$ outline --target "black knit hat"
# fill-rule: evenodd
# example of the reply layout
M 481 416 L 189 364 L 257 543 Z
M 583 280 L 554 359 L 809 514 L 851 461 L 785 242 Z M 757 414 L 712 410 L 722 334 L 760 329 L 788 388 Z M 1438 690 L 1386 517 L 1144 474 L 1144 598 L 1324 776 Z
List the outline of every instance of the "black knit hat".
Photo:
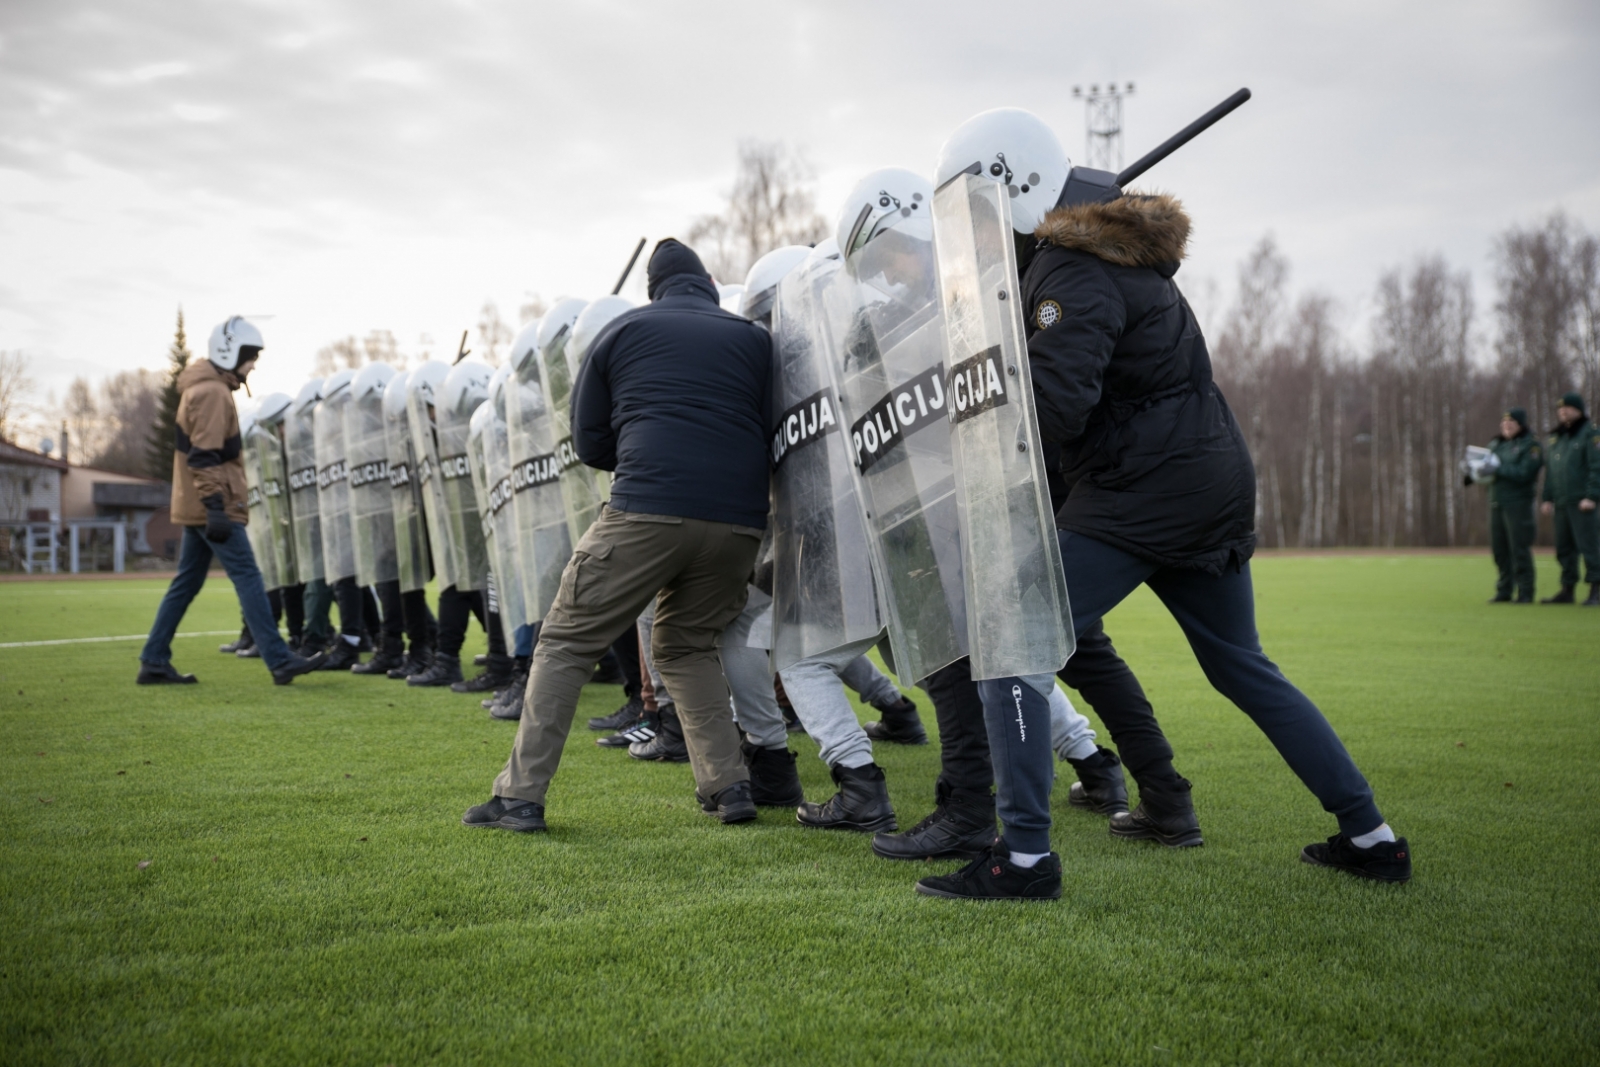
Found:
M 1561 406 L 1567 406 L 1575 408 L 1581 413 L 1585 413 L 1585 406 L 1582 396 L 1576 392 L 1568 392 L 1561 398 Z
M 1529 428 L 1529 425 L 1525 409 L 1518 407 L 1513 407 L 1508 409 L 1503 415 L 1503 419 L 1509 419 L 1515 421 L 1525 430 Z

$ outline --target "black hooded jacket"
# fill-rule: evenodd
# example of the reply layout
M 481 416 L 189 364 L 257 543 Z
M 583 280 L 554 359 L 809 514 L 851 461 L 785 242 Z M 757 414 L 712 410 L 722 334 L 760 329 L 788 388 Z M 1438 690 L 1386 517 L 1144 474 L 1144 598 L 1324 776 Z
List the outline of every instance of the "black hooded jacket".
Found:
M 1107 543 L 1158 565 L 1218 572 L 1249 559 L 1254 549 L 1255 473 L 1244 439 L 1213 378 L 1208 351 L 1194 316 L 1172 279 L 1184 254 L 1190 223 L 1179 202 L 1167 196 L 1126 196 L 1111 202 L 1054 209 L 1035 231 L 1040 242 L 1024 272 L 1022 287 L 1028 321 L 1030 366 L 1047 462 L 1059 455 L 1058 469 L 1052 474 L 1058 526 Z
M 716 287 L 693 250 L 669 238 L 658 245 L 647 266 L 650 304 L 624 313 L 602 330 L 580 368 L 570 403 L 574 446 L 584 464 L 614 472 L 609 506 L 621 511 L 679 516 L 764 529 L 768 507 L 767 427 L 770 420 L 771 341 L 766 329 L 720 309 Z

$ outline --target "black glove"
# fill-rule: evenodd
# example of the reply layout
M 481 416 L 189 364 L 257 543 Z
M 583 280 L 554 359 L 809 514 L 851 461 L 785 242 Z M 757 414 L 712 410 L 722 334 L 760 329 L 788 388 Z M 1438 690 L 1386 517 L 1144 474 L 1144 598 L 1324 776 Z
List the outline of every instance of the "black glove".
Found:
M 223 494 L 217 493 L 202 499 L 201 503 L 206 507 L 206 517 L 205 535 L 208 541 L 219 544 L 226 542 L 232 534 L 233 525 L 227 517 L 224 507 Z

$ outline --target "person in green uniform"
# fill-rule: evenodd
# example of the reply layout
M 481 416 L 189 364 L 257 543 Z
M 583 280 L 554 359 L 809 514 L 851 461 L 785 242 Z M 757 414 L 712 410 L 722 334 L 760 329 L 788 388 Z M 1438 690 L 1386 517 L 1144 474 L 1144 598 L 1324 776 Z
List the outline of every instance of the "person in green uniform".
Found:
M 1573 603 L 1579 575 L 1578 562 L 1581 554 L 1585 565 L 1584 581 L 1591 587 L 1585 606 L 1600 606 L 1600 517 L 1595 510 L 1600 497 L 1600 430 L 1586 415 L 1582 396 L 1572 391 L 1563 397 L 1557 410 L 1559 424 L 1548 439 L 1546 450 L 1547 471 L 1544 482 L 1541 511 L 1554 517 L 1556 554 L 1561 567 L 1561 589 L 1556 595 L 1544 599 L 1541 603 Z
M 1544 464 L 1543 449 L 1530 429 L 1526 412 L 1521 408 L 1511 408 L 1502 416 L 1499 434 L 1487 446 L 1498 462 L 1489 491 L 1492 554 L 1499 574 L 1492 603 L 1512 601 L 1514 589 L 1516 603 L 1533 603 L 1535 575 L 1531 548 L 1536 534 L 1534 501 L 1539 470 Z

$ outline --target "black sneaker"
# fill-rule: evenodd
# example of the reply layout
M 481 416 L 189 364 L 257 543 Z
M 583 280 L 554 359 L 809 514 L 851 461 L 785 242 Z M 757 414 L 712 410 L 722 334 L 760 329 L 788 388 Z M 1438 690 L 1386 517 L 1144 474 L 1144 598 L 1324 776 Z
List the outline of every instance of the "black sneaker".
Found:
M 618 731 L 642 719 L 645 713 L 642 699 L 635 697 L 609 715 L 589 718 L 587 724 L 589 729 L 600 731 Z
M 235 656 L 242 659 L 261 658 L 259 646 L 253 644 L 248 647 L 239 649 L 235 652 Z
M 459 656 L 442 653 L 436 653 L 432 658 L 428 667 L 419 673 L 406 677 L 407 684 L 411 686 L 424 687 L 437 687 L 448 686 L 462 680 Z
M 725 824 L 741 823 L 755 820 L 758 816 L 757 807 L 752 798 L 749 781 L 736 783 L 721 790 L 708 799 L 697 791 L 695 795 L 704 813 L 715 816 Z
M 1329 838 L 1326 843 L 1319 842 L 1308 845 L 1302 850 L 1301 859 L 1308 864 L 1339 869 L 1364 878 L 1393 883 L 1405 883 L 1412 877 L 1412 863 L 1406 838 L 1400 838 L 1393 842 L 1381 842 L 1365 849 L 1355 846 L 1343 832 Z
M 463 825 L 476 828 L 498 828 L 521 832 L 541 832 L 547 830 L 543 804 L 496 796 L 489 801 L 469 809 L 462 817 Z
M 341 636 L 336 639 L 333 647 L 322 660 L 322 664 L 318 669 L 330 671 L 342 671 L 347 672 L 354 666 L 361 663 L 358 645 L 353 645 Z
M 197 677 L 192 674 L 181 674 L 170 663 L 158 666 L 142 663 L 136 679 L 136 685 L 185 684 L 197 684 Z
M 627 751 L 631 758 L 646 761 L 682 763 L 690 762 L 687 748 L 681 737 L 675 737 L 663 730 L 656 732 L 652 738 L 630 744 Z
M 1010 860 L 1011 851 L 1002 840 L 997 840 L 981 855 L 965 866 L 950 874 L 921 879 L 916 885 L 917 892 L 929 896 L 960 899 L 1005 900 L 1055 900 L 1062 895 L 1060 857 L 1052 851 L 1030 868 L 1017 867 Z
M 386 676 L 390 671 L 399 667 L 404 659 L 403 654 L 398 651 L 385 648 L 379 650 L 369 661 L 351 666 L 350 673 L 360 675 L 379 675 Z
M 488 692 L 506 687 L 512 679 L 513 671 L 510 659 L 506 657 L 491 657 L 491 662 L 482 672 L 470 679 L 461 680 L 451 684 L 452 691 L 459 693 L 469 693 Z
M 508 686 L 497 694 L 493 700 L 484 702 L 491 718 L 506 721 L 517 721 L 521 717 L 528 678 L 527 672 L 519 672 Z
M 315 656 L 305 657 L 291 654 L 290 660 L 272 671 L 274 683 L 278 685 L 289 685 L 296 677 L 322 669 L 327 654 L 319 653 Z
M 596 746 L 610 748 L 628 748 L 635 743 L 646 742 L 654 738 L 656 734 L 656 724 L 646 719 L 638 721 L 631 726 L 614 734 L 596 739 Z

